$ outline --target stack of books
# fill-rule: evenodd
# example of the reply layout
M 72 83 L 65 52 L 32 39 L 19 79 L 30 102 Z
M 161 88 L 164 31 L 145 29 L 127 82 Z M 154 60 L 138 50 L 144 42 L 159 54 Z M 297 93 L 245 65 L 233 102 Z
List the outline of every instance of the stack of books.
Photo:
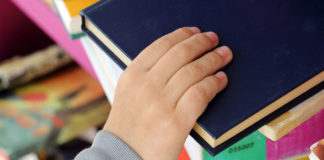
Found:
M 239 3 L 233 0 L 228 1 L 208 1 L 182 0 L 174 2 L 170 0 L 158 1 L 143 0 L 137 1 L 126 0 L 118 1 L 101 1 L 81 11 L 82 19 L 82 28 L 87 34 L 104 52 L 96 52 L 92 56 L 102 58 L 101 62 L 95 61 L 98 65 L 108 63 L 108 56 L 123 69 L 127 67 L 140 51 L 159 37 L 180 27 L 187 26 L 197 26 L 203 31 L 216 31 L 220 38 L 220 44 L 229 46 L 234 51 L 234 61 L 224 69 L 229 78 L 229 84 L 227 88 L 214 98 L 205 112 L 198 120 L 191 134 L 211 155 L 215 155 L 232 145 L 261 127 L 283 115 L 291 117 L 292 109 L 300 104 L 305 100 L 311 98 L 324 89 L 324 41 L 323 22 L 319 20 L 324 13 L 324 6 L 315 1 L 297 2 L 290 0 L 284 2 L 280 1 L 243 1 Z M 97 69 L 97 75 L 105 75 L 110 71 L 104 66 Z M 308 118 L 316 113 L 308 113 Z M 304 118 L 298 124 L 308 119 Z M 293 126 L 288 132 L 297 126 Z
M 58 21 L 60 17 L 39 0 L 12 0 L 17 6 L 46 32 L 56 42 L 71 54 L 71 57 L 90 73 L 95 76 L 86 54 L 87 54 L 109 99 L 113 99 L 114 88 L 122 71 L 143 48 L 158 37 L 179 27 L 188 26 L 196 26 L 205 31 L 214 31 L 218 33 L 221 43 L 230 46 L 234 52 L 234 61 L 224 70 L 228 73 L 230 80 L 228 88 L 218 95 L 210 105 L 217 105 L 221 110 L 216 111 L 210 107 L 199 120 L 192 134 L 207 151 L 213 155 L 221 151 L 225 152 L 228 147 L 260 127 L 259 131 L 267 137 L 267 157 L 290 157 L 301 152 L 288 155 L 273 149 L 280 144 L 285 144 L 285 139 L 302 139 L 300 135 L 306 135 L 308 131 L 312 132 L 307 126 L 311 128 L 318 126 L 313 119 L 317 118 L 316 122 L 324 120 L 323 116 L 317 116 L 323 112 L 323 106 L 318 105 L 322 100 L 318 94 L 323 88 L 323 60 L 323 21 L 321 21 L 324 6 L 318 1 L 296 2 L 289 0 L 284 2 L 280 1 L 244 1 L 239 3 L 235 1 L 200 2 L 182 0 L 175 2 L 164 1 L 153 3 L 148 0 L 133 1 L 127 0 L 118 1 L 110 0 L 97 2 L 83 11 L 84 18 L 83 27 L 90 37 L 84 36 L 81 39 L 83 47 L 78 39 L 71 40 L 72 34 L 68 34 L 68 29 Z M 242 129 L 234 133 L 232 127 L 243 122 L 248 119 L 253 119 L 253 123 L 249 122 L 248 129 Z M 228 117 L 218 117 L 232 125 L 227 127 L 214 119 L 219 114 L 228 113 Z M 228 140 L 216 147 L 212 142 L 225 135 L 229 136 Z M 230 100 L 239 105 L 228 111 L 222 110 Z M 226 128 L 222 133 L 214 133 L 215 128 Z M 310 142 L 299 144 L 298 147 L 305 149 Z M 212 141 L 206 139 L 199 133 L 206 133 Z M 242 110 L 251 110 L 255 107 L 253 113 L 248 114 Z M 99 11 L 98 6 L 112 8 Z M 267 113 L 262 115 L 258 114 L 265 109 Z M 47 0 L 43 0 L 48 4 L 53 5 Z M 191 150 L 187 152 L 191 158 Z M 246 96 L 238 97 L 239 93 Z M 228 101 L 226 97 L 232 97 Z M 169 7 L 171 3 L 174 7 Z M 116 62 L 120 67 L 116 66 Z

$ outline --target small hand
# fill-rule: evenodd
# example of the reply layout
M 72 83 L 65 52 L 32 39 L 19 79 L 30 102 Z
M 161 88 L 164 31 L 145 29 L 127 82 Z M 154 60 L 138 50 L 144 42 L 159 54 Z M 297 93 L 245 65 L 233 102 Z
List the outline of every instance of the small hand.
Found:
M 216 72 L 229 63 L 232 58 L 232 52 L 228 47 L 224 46 L 214 49 L 218 43 L 218 38 L 216 34 L 212 32 L 200 33 L 199 29 L 195 27 L 184 27 L 162 37 L 154 42 L 142 51 L 127 68 L 122 75 L 116 88 L 115 97 L 112 109 L 104 129 L 113 133 L 124 141 L 144 159 L 177 159 L 185 140 L 196 121 L 206 108 L 207 105 L 217 93 L 224 89 L 227 83 L 227 78 L 224 72 Z

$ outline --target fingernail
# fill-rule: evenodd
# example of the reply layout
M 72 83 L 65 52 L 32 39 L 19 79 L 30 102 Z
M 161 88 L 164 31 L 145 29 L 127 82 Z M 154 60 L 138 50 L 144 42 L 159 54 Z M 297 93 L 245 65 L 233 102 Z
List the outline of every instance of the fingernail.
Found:
M 216 49 L 217 53 L 219 53 L 221 56 L 226 57 L 230 55 L 231 50 L 226 46 L 222 46 Z
M 200 29 L 196 27 L 189 27 L 190 30 L 195 34 L 200 33 Z
M 207 35 L 211 41 L 212 40 L 214 42 L 218 41 L 217 40 L 217 35 L 213 32 L 206 32 L 205 35 Z
M 224 72 L 220 71 L 221 72 L 217 72 L 215 75 L 216 77 L 220 79 L 224 79 L 226 75 L 225 74 Z

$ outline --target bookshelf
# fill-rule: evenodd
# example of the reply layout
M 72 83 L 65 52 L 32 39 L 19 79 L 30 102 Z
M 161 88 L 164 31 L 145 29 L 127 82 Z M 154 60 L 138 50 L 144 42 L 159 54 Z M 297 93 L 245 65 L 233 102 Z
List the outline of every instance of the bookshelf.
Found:
M 106 56 L 104 60 L 99 57 L 95 57 L 91 52 L 102 52 L 99 47 L 95 44 L 87 37 L 75 40 L 71 40 L 64 27 L 59 17 L 51 7 L 42 0 L 10 0 L 15 4 L 50 37 L 59 45 L 66 50 L 75 61 L 92 75 L 100 81 L 109 100 L 112 102 L 115 95 L 113 95 L 117 82 L 122 71 L 115 63 Z M 321 111 L 307 121 L 303 123 L 278 141 L 271 141 L 270 139 L 266 139 L 264 145 L 262 145 L 262 149 L 266 150 L 266 154 L 264 158 L 270 160 L 283 159 L 294 156 L 307 153 L 308 151 L 309 145 L 314 143 L 321 138 L 323 138 L 324 132 L 324 123 L 320 123 L 324 120 L 324 110 L 322 109 Z M 189 136 L 185 144 L 189 157 L 194 160 L 203 159 L 202 150 L 200 146 Z M 100 68 L 103 64 L 108 65 L 109 70 L 104 74 L 95 74 L 103 72 Z M 104 62 L 109 62 L 108 64 Z

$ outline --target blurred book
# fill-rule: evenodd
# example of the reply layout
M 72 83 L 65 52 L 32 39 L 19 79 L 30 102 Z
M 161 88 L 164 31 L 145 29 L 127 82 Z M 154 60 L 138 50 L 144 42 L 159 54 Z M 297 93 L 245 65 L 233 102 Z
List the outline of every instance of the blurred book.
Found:
M 60 70 L 60 71 L 42 78 L 27 85 L 0 93 L 0 151 L 12 159 L 16 159 L 25 154 L 52 146 L 57 143 L 62 144 L 76 137 L 90 127 L 103 125 L 108 115 L 110 109 L 110 105 L 106 99 L 99 83 L 78 66 L 74 65 Z
M 91 63 L 106 94 L 111 103 L 112 102 L 114 98 L 114 91 L 120 76 L 123 72 L 123 70 L 111 59 L 107 56 L 105 56 L 105 54 L 103 50 L 93 41 L 87 36 L 81 37 L 81 41 L 88 57 Z
M 72 39 L 75 39 L 80 37 L 84 35 L 81 28 L 81 17 L 79 14 L 80 11 L 85 8 L 95 3 L 100 0 L 53 0 L 53 2 L 59 15 L 67 31 Z
M 55 6 L 54 5 L 53 0 L 41 0 L 46 4 L 55 12 L 56 12 Z
M 72 60 L 61 48 L 55 45 L 53 45 L 46 48 L 33 53 L 23 57 L 17 56 L 7 60 L 3 61 L 0 65 L 0 90 L 6 89 L 20 85 L 28 82 L 34 79 L 47 74 L 54 71 L 59 68 L 69 64 Z
M 190 160 L 190 158 L 185 148 L 183 147 L 180 154 L 178 158 L 178 160 Z
M 12 0 L 9 2 L 14 4 L 27 16 L 44 32 L 58 45 L 64 49 L 70 56 L 74 60 L 84 69 L 94 77 L 96 76 L 92 67 L 89 61 L 81 44 L 79 39 L 72 40 L 66 30 L 58 14 L 53 11 L 48 5 L 48 3 L 46 3 L 42 0 Z
M 295 156 L 283 159 L 284 160 L 310 160 L 308 156 L 310 154 L 308 153 L 304 154 L 298 155 Z

